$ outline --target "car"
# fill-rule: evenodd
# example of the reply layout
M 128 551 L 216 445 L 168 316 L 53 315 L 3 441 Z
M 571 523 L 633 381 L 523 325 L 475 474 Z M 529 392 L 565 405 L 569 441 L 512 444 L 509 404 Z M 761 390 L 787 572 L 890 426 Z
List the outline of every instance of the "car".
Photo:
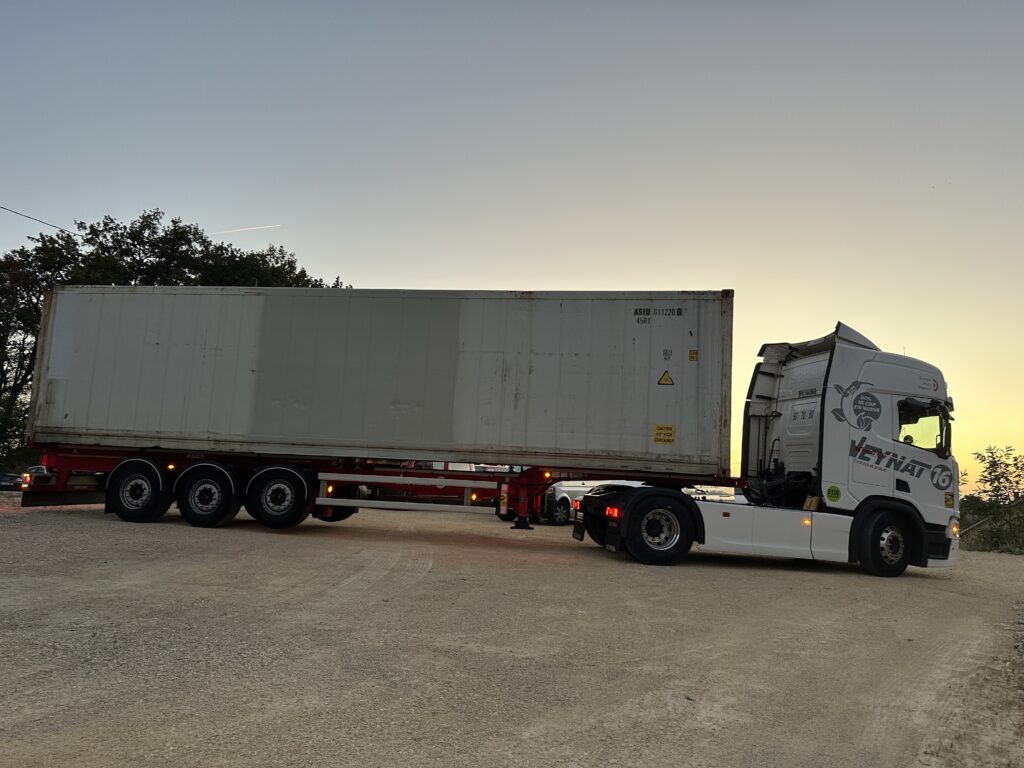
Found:
M 626 480 L 609 480 L 589 481 L 572 480 L 556 482 L 549 487 L 544 497 L 542 517 L 550 524 L 560 526 L 568 523 L 572 520 L 574 508 L 578 508 L 578 500 L 595 488 L 602 485 L 625 485 L 633 487 L 643 485 L 643 482 Z
M 0 465 L 0 490 L 21 490 L 21 475 L 12 472 L 6 467 Z

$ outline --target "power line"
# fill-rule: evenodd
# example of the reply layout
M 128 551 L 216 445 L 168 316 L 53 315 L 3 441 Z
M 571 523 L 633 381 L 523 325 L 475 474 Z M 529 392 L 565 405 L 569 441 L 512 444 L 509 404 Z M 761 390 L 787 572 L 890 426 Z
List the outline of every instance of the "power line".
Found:
M 5 206 L 0 205 L 0 209 L 4 210 L 27 219 L 29 219 L 53 228 L 73 236 L 81 238 L 81 234 L 73 232 L 59 226 L 21 212 L 12 209 Z

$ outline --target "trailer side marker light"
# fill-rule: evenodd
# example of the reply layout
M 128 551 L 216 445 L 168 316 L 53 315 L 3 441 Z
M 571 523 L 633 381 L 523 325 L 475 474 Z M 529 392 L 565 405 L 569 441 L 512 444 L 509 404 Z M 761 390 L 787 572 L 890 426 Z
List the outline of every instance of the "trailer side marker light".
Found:
M 471 494 L 471 501 L 476 501 L 478 497 L 477 495 L 478 494 L 474 492 L 472 493 Z
M 552 473 L 549 471 L 545 471 L 544 473 L 544 477 L 545 479 L 549 479 L 552 477 Z
M 804 517 L 802 520 L 803 525 L 808 527 L 812 525 L 812 519 L 808 517 Z
M 333 494 L 334 489 L 334 485 L 328 485 L 326 490 L 328 494 L 328 495 Z
M 617 507 L 607 507 L 605 511 L 606 517 L 613 519 L 619 519 L 621 515 L 621 510 Z
M 958 538 L 960 531 L 960 525 L 958 521 L 954 520 L 951 524 L 951 533 L 953 538 Z
M 172 471 L 176 468 L 175 464 L 171 463 L 169 463 L 166 467 L 168 471 Z
M 572 507 L 574 510 L 578 510 L 581 508 L 580 501 L 579 499 L 574 499 L 572 502 Z

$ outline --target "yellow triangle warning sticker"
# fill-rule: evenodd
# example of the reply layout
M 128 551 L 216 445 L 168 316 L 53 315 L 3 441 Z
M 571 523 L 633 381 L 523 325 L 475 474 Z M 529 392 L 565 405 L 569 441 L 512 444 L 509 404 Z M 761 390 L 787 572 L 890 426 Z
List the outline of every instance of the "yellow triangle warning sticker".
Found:
M 674 382 L 667 370 L 666 369 L 658 381 L 658 385 L 674 385 Z

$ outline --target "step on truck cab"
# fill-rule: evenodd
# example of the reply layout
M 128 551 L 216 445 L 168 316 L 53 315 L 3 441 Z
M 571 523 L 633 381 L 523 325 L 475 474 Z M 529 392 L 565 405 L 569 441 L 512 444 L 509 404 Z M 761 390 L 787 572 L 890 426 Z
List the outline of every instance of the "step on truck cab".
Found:
M 833 334 L 808 342 L 764 344 L 748 390 L 744 415 L 741 478 L 744 500 L 734 503 L 695 500 L 672 488 L 605 487 L 584 497 L 574 525 L 574 536 L 581 540 L 585 531 L 596 543 L 613 551 L 626 550 L 643 563 L 666 564 L 683 559 L 695 542 L 701 551 L 859 563 L 869 574 L 898 576 L 910 565 L 929 567 L 953 564 L 958 554 L 959 469 L 951 450 L 952 404 L 940 369 L 913 358 L 884 352 L 859 333 L 840 323 Z

